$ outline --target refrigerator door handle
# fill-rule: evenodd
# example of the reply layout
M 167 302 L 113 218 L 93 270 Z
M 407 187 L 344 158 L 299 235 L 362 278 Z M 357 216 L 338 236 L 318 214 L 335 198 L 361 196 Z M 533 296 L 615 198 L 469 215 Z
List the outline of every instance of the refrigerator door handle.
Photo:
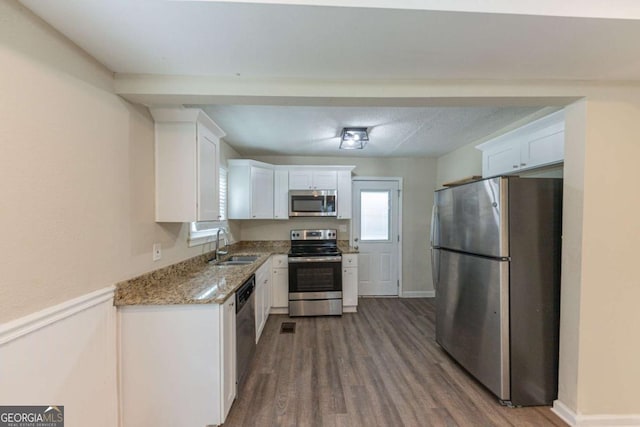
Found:
M 438 292 L 439 270 L 439 250 L 432 247 L 431 250 L 432 277 L 434 290 L 437 296 Z
M 436 241 L 437 240 L 435 235 L 436 231 L 436 225 L 438 212 L 437 205 L 435 202 L 432 208 L 431 220 L 430 235 L 430 246 L 433 248 Z

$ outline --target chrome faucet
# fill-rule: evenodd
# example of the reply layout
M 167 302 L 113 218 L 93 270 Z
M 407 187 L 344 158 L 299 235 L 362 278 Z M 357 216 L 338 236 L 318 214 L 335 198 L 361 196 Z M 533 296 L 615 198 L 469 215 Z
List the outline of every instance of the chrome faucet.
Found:
M 216 236 L 216 242 L 214 258 L 215 261 L 219 261 L 219 255 L 227 255 L 228 253 L 228 249 L 224 250 L 220 250 L 220 233 L 222 232 L 224 236 L 224 247 L 227 248 L 228 242 L 228 236 L 226 231 L 223 227 L 219 227 L 217 231 Z

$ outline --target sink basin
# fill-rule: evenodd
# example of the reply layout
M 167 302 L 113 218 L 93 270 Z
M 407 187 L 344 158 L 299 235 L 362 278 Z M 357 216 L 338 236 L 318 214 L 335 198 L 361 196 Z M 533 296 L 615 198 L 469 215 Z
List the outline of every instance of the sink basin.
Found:
M 255 261 L 260 257 L 256 255 L 235 255 L 230 257 L 226 260 L 224 261 L 239 262 L 243 262 L 250 263 Z
M 216 264 L 219 265 L 224 266 L 233 265 L 247 265 L 252 263 L 252 261 L 236 261 L 226 260 L 228 261 L 223 261 Z
M 224 266 L 243 265 L 247 265 L 252 263 L 257 260 L 260 256 L 250 255 L 235 255 L 230 257 L 223 261 L 217 262 L 216 265 Z

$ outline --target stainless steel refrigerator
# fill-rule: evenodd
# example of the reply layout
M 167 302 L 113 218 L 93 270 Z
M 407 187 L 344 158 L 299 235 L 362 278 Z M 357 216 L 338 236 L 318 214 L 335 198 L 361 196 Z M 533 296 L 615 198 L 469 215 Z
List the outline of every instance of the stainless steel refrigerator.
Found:
M 436 298 L 436 342 L 463 367 L 507 405 L 526 406 L 551 404 L 557 396 L 557 373 L 558 369 L 562 179 L 495 177 L 437 191 L 435 195 L 431 234 L 432 260 Z

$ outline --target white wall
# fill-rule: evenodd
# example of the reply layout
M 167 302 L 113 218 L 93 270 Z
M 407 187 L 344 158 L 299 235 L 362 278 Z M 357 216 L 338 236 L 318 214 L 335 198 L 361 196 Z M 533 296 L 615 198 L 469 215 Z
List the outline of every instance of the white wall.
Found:
M 586 105 L 586 129 L 584 143 L 584 178 L 580 302 L 577 410 L 587 414 L 636 414 L 636 425 L 640 424 L 640 400 L 637 395 L 640 382 L 640 339 L 637 339 L 640 328 L 640 276 L 638 272 L 638 248 L 640 244 L 640 192 L 638 188 L 638 160 L 640 156 L 640 89 L 622 88 L 614 92 L 598 94 L 588 98 Z
M 584 173 L 586 101 L 582 100 L 567 107 L 565 113 L 565 157 L 563 191 L 563 227 L 561 281 L 561 308 L 560 343 L 558 399 L 575 411 L 577 406 L 579 343 L 580 292 L 582 276 L 582 232 L 584 201 Z
M 403 291 L 433 291 L 432 279 L 428 245 L 429 243 L 430 217 L 436 180 L 436 161 L 432 158 L 377 158 L 355 157 L 307 157 L 285 156 L 261 156 L 254 159 L 268 163 L 286 165 L 297 164 L 320 164 L 355 165 L 354 176 L 403 177 L 403 239 L 402 243 L 403 257 Z M 259 240 L 261 236 L 280 236 L 287 233 L 290 228 L 299 228 L 300 222 L 294 220 L 281 222 L 275 221 L 266 222 L 258 221 L 242 222 L 242 238 L 247 240 L 255 238 Z M 341 233 L 340 238 L 348 238 L 348 234 Z
M 437 158 L 437 188 L 442 188 L 444 183 L 455 181 L 472 176 L 482 176 L 482 152 L 474 147 L 478 144 L 474 143 L 466 145 L 452 152 Z
M 202 247 L 186 248 L 187 226 L 182 224 L 155 224 L 154 216 L 153 122 L 146 109 L 133 106 L 111 92 L 112 74 L 16 2 L 0 2 L 0 94 L 0 116 L 3 120 L 0 136 L 0 221 L 2 225 L 0 251 L 0 322 L 7 321 L 134 276 L 197 255 Z M 152 262 L 151 248 L 154 242 L 162 243 L 162 261 Z

